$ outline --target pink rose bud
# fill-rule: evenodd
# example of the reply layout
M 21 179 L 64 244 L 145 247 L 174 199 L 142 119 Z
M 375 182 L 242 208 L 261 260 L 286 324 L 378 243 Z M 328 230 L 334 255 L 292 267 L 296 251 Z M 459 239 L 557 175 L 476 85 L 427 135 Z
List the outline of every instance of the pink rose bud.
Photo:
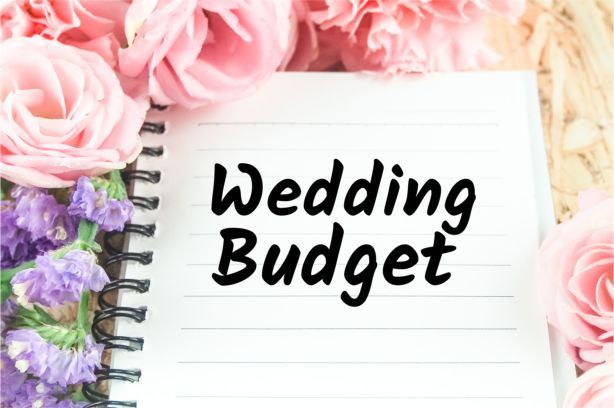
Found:
M 562 408 L 611 408 L 614 404 L 614 362 L 607 362 L 589 370 L 575 380 L 567 394 Z
M 144 112 L 135 101 L 125 95 L 115 74 L 100 56 L 95 53 L 38 37 L 10 38 L 0 43 L 0 101 L 2 108 L 0 115 L 0 176 L 23 186 L 54 188 L 70 186 L 81 176 L 99 175 L 114 169 L 120 169 L 136 158 L 141 149 L 139 130 L 144 120 Z

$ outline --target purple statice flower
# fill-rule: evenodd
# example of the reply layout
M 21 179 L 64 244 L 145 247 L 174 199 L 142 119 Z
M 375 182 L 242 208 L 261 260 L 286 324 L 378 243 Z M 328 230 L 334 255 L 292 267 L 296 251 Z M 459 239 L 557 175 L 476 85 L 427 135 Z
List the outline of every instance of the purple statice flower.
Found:
M 27 230 L 31 235 L 33 240 L 47 239 L 53 245 L 57 247 L 66 243 L 72 241 L 76 238 L 77 226 L 75 220 L 69 215 L 67 207 L 58 203 L 54 197 L 43 190 L 18 186 L 14 188 L 11 194 L 14 199 L 16 204 L 15 209 L 17 216 L 16 224 L 21 228 Z
M 99 224 L 104 231 L 119 231 L 123 230 L 124 226 L 132 217 L 134 213 L 134 207 L 131 201 L 127 199 L 122 200 L 110 199 L 107 203 L 107 207 L 105 213 L 99 220 Z
M 39 188 L 19 186 L 20 185 L 15 185 L 10 192 L 10 196 L 17 202 L 23 199 L 30 200 L 39 195 L 45 193 L 45 190 Z
M 92 382 L 96 380 L 94 370 L 99 367 L 104 346 L 93 341 L 90 335 L 85 336 L 85 344 L 82 350 L 76 350 L 72 348 L 62 349 L 52 343 L 46 342 L 36 331 L 29 329 L 18 329 L 7 332 L 5 343 L 7 348 L 7 352 L 15 367 L 19 372 L 31 374 L 52 385 L 64 386 L 86 382 Z
M 7 353 L 3 351 L 1 357 L 1 361 L 0 380 L 1 384 L 0 393 L 2 401 L 2 407 L 19 408 L 30 408 L 34 407 L 47 408 L 73 408 L 82 407 L 86 404 L 82 402 L 76 403 L 72 402 L 66 390 L 57 385 L 50 385 L 38 379 L 32 378 L 28 378 L 27 374 L 23 373 L 16 369 L 14 361 L 10 359 Z
M 14 362 L 5 351 L 2 351 L 0 355 L 0 395 L 3 406 L 12 406 L 12 403 L 15 399 L 15 397 L 24 384 L 27 378 L 27 374 L 21 372 L 15 368 Z
M 16 314 L 18 309 L 18 305 L 13 299 L 8 299 L 0 304 L 0 313 L 1 317 L 0 326 L 0 332 L 3 336 L 7 326 L 11 324 Z
M 96 263 L 96 257 L 88 251 L 73 249 L 60 258 L 54 258 L 51 252 L 37 257 L 35 267 L 18 272 L 11 281 L 13 291 L 18 297 L 17 301 L 23 304 L 38 303 L 44 306 L 53 307 L 68 302 L 74 302 L 79 301 L 81 294 L 84 290 L 100 291 L 109 281 L 104 269 Z
M 6 398 L 3 398 L 3 407 L 20 408 L 29 408 L 34 407 L 49 408 L 58 406 L 58 400 L 53 392 L 56 391 L 55 387 L 50 386 L 36 379 L 27 379 L 14 393 L 7 393 Z
M 36 251 L 36 255 L 38 255 L 51 251 L 55 250 L 62 246 L 49 240 L 45 238 L 40 238 L 40 239 L 33 241 L 32 244 Z
M 68 209 L 70 215 L 84 219 L 99 225 L 100 229 L 107 231 L 121 231 L 127 221 L 132 218 L 134 211 L 134 207 L 130 200 L 126 199 L 120 200 L 108 197 L 107 191 L 104 189 L 96 190 L 88 177 L 81 177 L 77 182 L 75 189 L 71 196 L 71 202 Z
M 12 268 L 34 258 L 38 252 L 37 247 L 32 241 L 31 234 L 17 225 L 17 220 L 18 216 L 15 210 L 15 203 L 11 201 L 0 201 L 0 268 Z
M 74 402 L 70 400 L 70 396 L 66 395 L 66 391 L 56 386 L 51 386 L 36 379 L 29 379 L 24 384 L 22 388 L 16 395 L 10 406 L 12 408 L 30 408 L 34 407 L 41 408 L 80 408 L 85 406 L 86 402 Z
M 81 408 L 85 407 L 88 403 L 84 401 L 73 401 L 69 399 L 65 399 L 63 400 L 58 400 L 58 402 L 52 407 L 55 408 Z

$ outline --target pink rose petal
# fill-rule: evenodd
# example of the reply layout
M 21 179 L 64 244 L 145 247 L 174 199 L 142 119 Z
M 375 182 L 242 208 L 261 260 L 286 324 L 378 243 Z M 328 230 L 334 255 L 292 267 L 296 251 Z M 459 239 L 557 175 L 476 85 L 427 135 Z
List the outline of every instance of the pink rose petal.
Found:
M 123 93 L 119 81 L 112 70 L 98 54 L 37 37 L 27 38 L 10 38 L 0 43 L 0 74 L 1 88 L 7 90 L 2 93 L 0 119 L 0 141 L 2 154 L 0 160 L 0 176 L 21 185 L 49 188 L 71 186 L 78 177 L 96 175 L 125 166 L 127 162 L 133 161 L 141 150 L 139 130 L 144 118 L 144 111 L 138 104 Z

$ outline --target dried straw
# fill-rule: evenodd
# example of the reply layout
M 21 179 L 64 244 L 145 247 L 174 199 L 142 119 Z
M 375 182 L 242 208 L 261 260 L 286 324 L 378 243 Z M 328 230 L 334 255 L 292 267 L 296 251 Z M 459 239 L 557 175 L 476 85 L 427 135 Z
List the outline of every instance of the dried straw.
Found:
M 613 160 L 612 155 L 613 126 L 612 105 L 614 60 L 613 55 L 612 0 L 529 0 L 527 12 L 514 27 L 494 19 L 489 26 L 489 44 L 502 55 L 503 59 L 493 69 L 532 69 L 538 72 L 544 135 L 548 152 L 548 161 L 556 213 L 559 221 L 569 218 L 577 210 L 576 197 L 579 191 L 590 188 L 601 189 L 612 193 Z

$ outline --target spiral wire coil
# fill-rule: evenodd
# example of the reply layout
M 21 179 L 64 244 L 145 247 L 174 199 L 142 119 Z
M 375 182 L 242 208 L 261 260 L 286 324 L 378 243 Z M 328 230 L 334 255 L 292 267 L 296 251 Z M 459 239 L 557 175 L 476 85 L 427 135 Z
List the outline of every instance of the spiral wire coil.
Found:
M 95 312 L 92 327 L 92 335 L 98 343 L 103 344 L 106 350 L 112 350 L 117 349 L 132 352 L 142 350 L 145 340 L 141 337 L 125 336 L 109 333 L 104 327 L 106 321 L 117 318 L 129 319 L 137 323 L 142 323 L 146 319 L 147 307 L 136 307 L 116 306 L 107 299 L 111 293 L 125 290 L 140 293 L 148 292 L 150 284 L 150 279 L 135 279 L 119 278 L 113 280 L 99 292 L 98 301 L 99 309 Z M 84 408 L 94 408 L 103 407 L 108 408 L 131 407 L 137 407 L 137 401 L 124 401 L 110 400 L 109 395 L 98 390 L 98 384 L 103 381 L 113 380 L 133 383 L 139 381 L 141 374 L 140 369 L 124 369 L 112 368 L 104 364 L 95 371 L 97 382 L 84 384 L 82 391 L 84 396 L 91 402 Z M 156 230 L 155 224 L 126 224 L 122 232 L 107 232 L 103 239 L 103 245 L 109 256 L 103 261 L 102 266 L 106 267 L 115 264 L 131 261 L 144 265 L 150 264 L 153 259 L 153 251 L 133 252 L 127 252 L 113 245 L 113 238 L 119 235 L 137 234 L 146 237 L 153 237 Z M 127 183 L 139 181 L 157 184 L 161 179 L 161 172 L 154 170 L 127 170 L 122 172 L 122 179 Z M 134 205 L 142 210 L 149 211 L 157 209 L 159 205 L 159 197 L 128 196 Z M 167 129 L 164 123 L 151 122 L 145 122 L 140 131 L 161 134 Z M 161 145 L 151 147 L 144 147 L 141 156 L 159 157 L 163 155 L 164 149 Z M 155 105 L 154 109 L 163 110 L 163 107 Z

